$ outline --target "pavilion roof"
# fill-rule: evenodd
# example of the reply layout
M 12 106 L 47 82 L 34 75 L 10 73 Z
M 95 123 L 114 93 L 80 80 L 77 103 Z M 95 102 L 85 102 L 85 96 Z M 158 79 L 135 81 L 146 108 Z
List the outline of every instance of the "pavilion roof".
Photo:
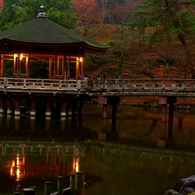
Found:
M 75 44 L 83 46 L 88 49 L 97 50 L 104 50 L 108 49 L 108 46 L 94 41 L 82 36 L 77 33 L 62 26 L 50 20 L 46 17 L 38 17 L 30 21 L 19 25 L 10 29 L 3 31 L 0 32 L 0 41 L 3 40 L 7 40 L 25 43 L 52 44 L 64 44 L 73 45 Z

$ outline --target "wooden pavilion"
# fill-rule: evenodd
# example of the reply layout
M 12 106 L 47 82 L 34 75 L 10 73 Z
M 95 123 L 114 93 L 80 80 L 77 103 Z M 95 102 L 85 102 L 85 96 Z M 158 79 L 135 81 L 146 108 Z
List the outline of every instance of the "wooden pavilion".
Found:
M 40 6 L 40 11 L 35 19 L 7 30 L 0 32 L 0 53 L 1 57 L 0 64 L 0 77 L 10 74 L 7 76 L 18 78 L 32 78 L 31 72 L 32 72 L 31 68 L 35 67 L 36 71 L 39 70 L 40 76 L 46 79 L 77 79 L 84 76 L 84 59 L 85 53 L 100 52 L 105 52 L 109 47 L 81 36 L 78 34 L 48 19 L 46 14 L 44 11 L 44 6 Z M 8 66 L 10 71 L 12 72 L 7 71 Z

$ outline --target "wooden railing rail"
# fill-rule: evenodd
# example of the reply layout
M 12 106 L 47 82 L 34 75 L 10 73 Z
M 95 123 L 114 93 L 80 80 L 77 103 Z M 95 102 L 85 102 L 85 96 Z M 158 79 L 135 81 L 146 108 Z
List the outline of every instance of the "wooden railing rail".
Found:
M 66 80 L 44 79 L 32 79 L 14 78 L 0 77 L 0 88 L 7 89 L 29 89 L 36 90 L 34 89 L 42 90 L 40 89 L 51 90 L 68 90 L 87 91 L 91 92 L 95 91 L 104 92 L 117 91 L 140 90 L 144 91 L 145 90 L 165 90 L 176 91 L 180 90 L 187 91 L 195 91 L 195 79 L 187 79 L 165 78 L 152 78 L 127 79 L 123 79 L 119 78 L 109 79 L 98 77 L 92 80 L 91 80 L 86 77 L 84 79 L 72 80 Z
M 6 88 L 10 88 L 29 89 L 50 89 L 69 90 L 81 90 L 86 88 L 86 81 L 84 80 L 63 80 L 45 79 L 28 79 L 14 78 L 10 78 L 4 77 L 6 78 L 0 78 L 0 87 Z

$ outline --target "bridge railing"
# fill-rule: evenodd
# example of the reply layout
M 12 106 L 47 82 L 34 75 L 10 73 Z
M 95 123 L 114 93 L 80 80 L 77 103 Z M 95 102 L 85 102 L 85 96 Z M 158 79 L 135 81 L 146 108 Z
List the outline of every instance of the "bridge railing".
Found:
M 113 79 L 101 79 L 93 80 L 93 82 L 91 82 L 89 86 L 89 90 L 94 90 L 111 91 L 130 90 L 164 90 L 162 89 L 169 90 L 173 90 L 171 91 L 178 90 L 195 90 L 195 80 L 191 79 L 185 79 L 165 78 L 158 78 L 152 79 L 148 78 L 132 79 L 122 79 L 117 78 Z
M 98 77 L 91 80 L 87 77 L 83 79 L 73 80 L 68 80 L 46 79 L 36 79 L 28 78 L 30 79 L 18 78 L 14 78 L 0 77 L 0 87 L 8 89 L 30 89 L 34 90 L 38 89 L 51 90 L 67 90 L 90 91 L 109 91 L 142 90 L 173 90 L 171 91 L 178 90 L 195 90 L 195 79 L 186 79 L 164 78 L 149 78 L 127 79 L 122 79 L 117 77 L 113 79 L 107 79 L 106 76 L 102 77 Z

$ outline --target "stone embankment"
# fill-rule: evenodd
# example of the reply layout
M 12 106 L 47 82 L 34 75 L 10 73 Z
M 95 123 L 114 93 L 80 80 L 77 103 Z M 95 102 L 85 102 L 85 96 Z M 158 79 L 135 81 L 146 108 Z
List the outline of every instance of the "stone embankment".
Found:
M 195 175 L 192 175 L 192 176 L 182 179 L 177 183 L 176 184 L 172 189 L 167 190 L 164 194 L 165 195 L 195 195 Z

